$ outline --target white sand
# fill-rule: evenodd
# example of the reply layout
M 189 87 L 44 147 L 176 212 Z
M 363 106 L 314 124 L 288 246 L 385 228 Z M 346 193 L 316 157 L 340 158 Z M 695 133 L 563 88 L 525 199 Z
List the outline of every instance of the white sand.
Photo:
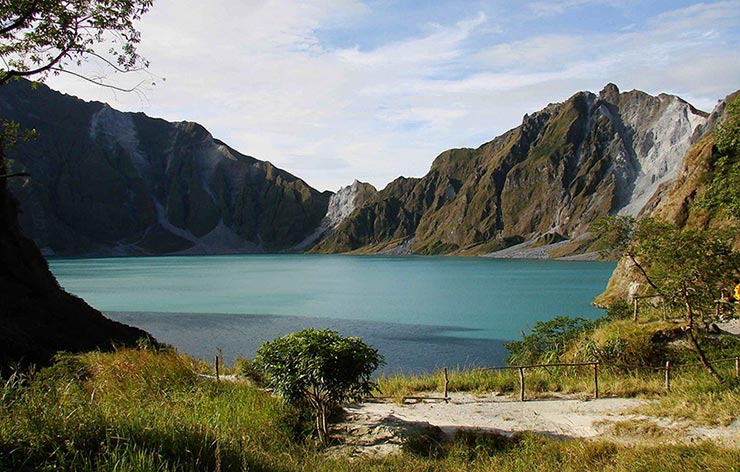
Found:
M 644 400 L 616 398 L 609 398 L 585 401 L 574 399 L 549 399 L 520 402 L 497 396 L 481 397 L 466 393 L 453 394 L 448 404 L 440 401 L 425 401 L 414 404 L 380 403 L 366 403 L 346 408 L 349 414 L 368 414 L 383 418 L 392 416 L 405 422 L 426 422 L 439 427 L 447 434 L 452 434 L 461 429 L 477 429 L 505 434 L 521 431 L 529 431 L 551 435 L 574 437 L 592 437 L 600 434 L 600 428 L 594 423 L 626 419 L 621 413 L 644 404 Z
M 740 421 L 736 420 L 728 427 L 699 427 L 690 423 L 635 414 L 634 410 L 650 400 L 615 398 L 607 398 L 595 400 L 563 399 L 548 399 L 520 402 L 496 395 L 481 396 L 465 393 L 453 393 L 449 403 L 427 400 L 412 404 L 400 404 L 388 401 L 367 403 L 346 407 L 347 420 L 334 428 L 338 436 L 343 436 L 345 445 L 339 448 L 345 453 L 352 455 L 365 454 L 386 454 L 399 450 L 404 438 L 438 426 L 446 436 L 451 437 L 459 430 L 474 430 L 507 435 L 527 431 L 563 438 L 597 438 L 629 443 L 645 441 L 645 437 L 631 434 L 613 434 L 614 425 L 623 422 L 652 431 L 649 441 L 671 443 L 713 440 L 735 447 L 740 446 Z

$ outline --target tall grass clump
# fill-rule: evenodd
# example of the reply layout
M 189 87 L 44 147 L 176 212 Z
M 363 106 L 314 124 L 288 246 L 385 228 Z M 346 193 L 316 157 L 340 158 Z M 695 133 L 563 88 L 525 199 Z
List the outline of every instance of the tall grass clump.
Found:
M 269 470 L 279 454 L 301 446 L 295 441 L 302 434 L 301 416 L 267 393 L 244 384 L 218 383 L 196 376 L 192 359 L 174 352 L 126 349 L 110 354 L 96 353 L 62 358 L 53 366 L 5 387 L 0 417 L 0 470 L 39 470 L 51 464 L 67 470 Z

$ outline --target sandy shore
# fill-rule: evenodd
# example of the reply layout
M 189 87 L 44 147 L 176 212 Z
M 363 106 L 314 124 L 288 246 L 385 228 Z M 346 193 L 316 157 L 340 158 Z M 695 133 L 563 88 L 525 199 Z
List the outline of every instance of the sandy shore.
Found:
M 433 431 L 438 427 L 445 436 L 452 437 L 458 430 L 474 430 L 507 435 L 527 431 L 563 438 L 602 438 L 626 443 L 644 441 L 645 437 L 635 432 L 649 432 L 651 442 L 664 442 L 669 443 L 711 440 L 734 446 L 740 446 L 740 420 L 726 427 L 700 427 L 690 423 L 636 414 L 633 410 L 649 401 L 640 399 L 608 398 L 593 400 L 582 400 L 569 398 L 536 400 L 520 402 L 496 395 L 481 396 L 465 393 L 454 393 L 448 403 L 437 401 L 422 401 L 412 404 L 400 404 L 388 401 L 357 404 L 346 408 L 346 420 L 334 429 L 343 437 L 346 445 L 339 447 L 351 455 L 374 453 L 385 454 L 399 450 L 404 438 L 426 431 Z

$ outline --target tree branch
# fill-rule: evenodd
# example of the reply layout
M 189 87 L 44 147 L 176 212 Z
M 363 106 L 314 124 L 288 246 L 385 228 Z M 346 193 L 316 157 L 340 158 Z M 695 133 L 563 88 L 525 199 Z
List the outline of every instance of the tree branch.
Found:
M 38 0 L 34 0 L 31 4 L 26 12 L 21 14 L 14 22 L 7 26 L 0 29 L 0 35 L 3 35 L 21 27 L 24 23 L 31 19 L 37 12 L 37 8 Z
M 638 269 L 641 273 L 649 285 L 660 295 L 665 299 L 665 294 L 661 290 L 651 279 L 648 275 L 646 271 L 642 266 L 637 260 L 633 254 L 629 253 L 627 255 L 633 263 Z
M 33 70 L 23 71 L 16 70 L 8 71 L 4 76 L 0 76 L 0 85 L 4 84 L 16 77 L 24 77 L 45 72 L 50 70 L 67 55 L 72 49 L 72 45 L 69 46 L 61 50 L 59 54 L 45 65 Z
M 131 88 L 127 89 L 95 80 L 78 73 L 64 69 L 58 68 L 53 68 L 54 71 L 57 72 L 69 74 L 87 81 L 96 85 L 112 89 L 118 91 L 126 93 L 130 93 L 136 91 L 140 86 L 146 82 L 145 80 L 140 81 L 138 84 Z
M 0 179 L 4 180 L 7 179 L 17 177 L 29 177 L 32 175 L 31 174 L 24 172 L 17 172 L 19 173 L 4 174 L 0 174 Z
M 122 73 L 135 72 L 142 71 L 147 68 L 143 66 L 134 68 L 126 69 L 120 67 L 104 57 L 98 54 L 93 51 L 88 52 L 88 54 L 93 57 L 95 57 L 104 62 L 113 69 L 117 72 Z

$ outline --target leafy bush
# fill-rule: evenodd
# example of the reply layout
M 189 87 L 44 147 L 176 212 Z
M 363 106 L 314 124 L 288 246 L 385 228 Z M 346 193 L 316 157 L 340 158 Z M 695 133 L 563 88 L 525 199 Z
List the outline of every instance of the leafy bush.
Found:
M 326 442 L 328 436 L 327 417 L 333 408 L 345 402 L 361 398 L 369 394 L 377 387 L 370 378 L 373 372 L 384 362 L 377 350 L 354 337 L 343 338 L 334 330 L 325 330 L 305 329 L 263 344 L 257 353 L 256 364 L 265 376 L 267 386 L 273 389 L 290 403 L 296 406 L 308 406 L 315 412 L 316 424 L 320 442 Z
M 631 319 L 633 315 L 633 309 L 627 302 L 623 301 L 617 301 L 608 306 L 606 310 L 606 320 L 612 320 Z
M 536 322 L 530 334 L 523 334 L 523 340 L 510 342 L 504 345 L 511 352 L 506 362 L 512 365 L 521 365 L 556 362 L 567 350 L 570 344 L 584 333 L 593 330 L 597 322 L 578 317 L 574 318 L 566 316 L 561 316 L 548 321 L 540 321 Z
M 625 370 L 662 365 L 665 361 L 665 343 L 654 342 L 654 336 L 657 331 L 673 329 L 673 325 L 665 323 L 636 324 L 630 320 L 618 320 L 603 325 L 595 329 L 583 347 L 582 352 L 587 360 L 598 361 L 606 368 Z

